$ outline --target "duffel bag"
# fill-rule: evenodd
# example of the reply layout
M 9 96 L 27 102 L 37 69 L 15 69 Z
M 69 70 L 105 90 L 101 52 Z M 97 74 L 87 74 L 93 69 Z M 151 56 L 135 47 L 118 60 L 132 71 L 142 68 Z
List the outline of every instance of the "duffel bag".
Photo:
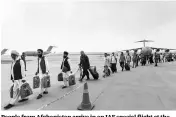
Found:
M 29 84 L 29 83 L 26 82 L 22 84 L 20 90 L 20 95 L 22 99 L 23 99 L 33 94 L 32 90 Z

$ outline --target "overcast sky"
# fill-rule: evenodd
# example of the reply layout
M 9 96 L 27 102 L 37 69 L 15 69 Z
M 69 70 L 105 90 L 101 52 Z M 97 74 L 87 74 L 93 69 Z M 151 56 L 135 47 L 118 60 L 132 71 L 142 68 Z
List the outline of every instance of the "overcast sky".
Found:
M 133 43 L 136 41 L 146 39 L 153 40 L 156 42 L 150 42 L 145 45 L 156 47 L 176 48 L 176 2 L 150 2 L 152 1 L 144 2 L 125 2 L 115 1 L 111 2 L 107 1 L 106 2 L 100 1 L 95 2 L 87 1 L 66 2 L 49 0 L 3 0 L 2 7 L 3 11 L 2 18 L 3 23 L 1 32 L 1 49 L 6 48 L 15 49 L 21 52 L 27 50 L 35 50 L 39 48 L 46 50 L 50 44 L 59 47 L 53 51 L 61 52 L 65 50 L 72 52 L 76 52 L 82 50 L 89 52 L 94 52 L 113 51 L 138 47 L 142 47 L 144 45 L 141 43 Z

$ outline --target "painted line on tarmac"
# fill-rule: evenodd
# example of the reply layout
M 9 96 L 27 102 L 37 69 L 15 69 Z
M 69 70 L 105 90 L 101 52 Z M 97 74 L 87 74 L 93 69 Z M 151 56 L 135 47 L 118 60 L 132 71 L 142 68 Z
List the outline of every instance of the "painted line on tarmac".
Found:
M 95 105 L 95 103 L 104 92 L 104 89 L 103 92 L 102 90 L 93 102 L 94 103 L 91 103 Z
M 109 86 L 110 85 L 111 85 L 114 80 L 112 78 L 109 83 L 110 84 L 106 84 L 108 85 L 104 88 L 103 89 L 98 95 L 95 99 L 92 104 L 96 105 L 95 104 L 95 103 L 105 91 Z
M 161 96 L 157 95 L 158 98 L 161 103 L 164 107 L 166 109 L 167 109 L 160 97 Z
M 41 107 L 36 110 L 43 110 L 41 109 L 45 108 L 55 102 L 58 101 L 71 94 L 81 87 L 82 86 L 85 84 L 82 84 L 80 85 L 71 91 L 56 99 Z

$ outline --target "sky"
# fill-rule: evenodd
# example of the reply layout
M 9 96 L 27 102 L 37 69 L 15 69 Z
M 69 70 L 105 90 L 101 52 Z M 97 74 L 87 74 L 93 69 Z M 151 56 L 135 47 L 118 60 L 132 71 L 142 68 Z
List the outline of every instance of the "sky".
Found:
M 119 51 L 124 49 L 128 49 L 142 47 L 144 43 L 133 43 L 136 41 L 146 39 L 153 40 L 154 42 L 147 43 L 146 46 L 169 48 L 176 48 L 176 1 L 171 1 L 169 2 L 163 1 L 107 1 L 109 0 L 103 1 L 75 1 L 77 0 L 72 1 L 50 0 L 2 0 L 1 7 L 2 11 L 1 20 L 2 20 L 1 31 L 1 50 L 4 48 L 8 48 L 12 50 L 16 50 L 20 52 L 30 50 L 36 50 L 40 48 L 47 51 L 48 46 L 53 45 L 58 47 L 53 51 L 60 52 L 66 51 L 73 52 L 78 52 L 82 50 L 89 52 L 104 52 Z

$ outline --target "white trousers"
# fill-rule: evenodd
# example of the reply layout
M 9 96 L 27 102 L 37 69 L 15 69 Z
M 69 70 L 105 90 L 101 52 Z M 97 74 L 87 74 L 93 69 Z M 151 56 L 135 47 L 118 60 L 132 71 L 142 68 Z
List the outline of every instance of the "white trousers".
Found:
M 19 100 L 20 96 L 20 88 L 22 84 L 21 80 L 14 80 L 13 86 L 14 84 L 13 89 L 13 98 L 11 98 L 10 103 L 11 104 L 13 105 Z M 17 92 L 17 90 L 18 90 L 18 91 Z
M 70 71 L 66 72 L 67 73 L 62 72 L 63 76 L 63 80 L 64 86 L 69 86 L 69 81 L 68 83 L 69 79 L 69 75 Z
M 43 92 L 48 90 L 46 89 L 48 88 L 44 88 L 42 84 L 42 78 L 47 75 L 43 74 L 39 74 L 40 82 L 40 88 L 39 86 L 40 89 L 39 94 L 43 95 Z

